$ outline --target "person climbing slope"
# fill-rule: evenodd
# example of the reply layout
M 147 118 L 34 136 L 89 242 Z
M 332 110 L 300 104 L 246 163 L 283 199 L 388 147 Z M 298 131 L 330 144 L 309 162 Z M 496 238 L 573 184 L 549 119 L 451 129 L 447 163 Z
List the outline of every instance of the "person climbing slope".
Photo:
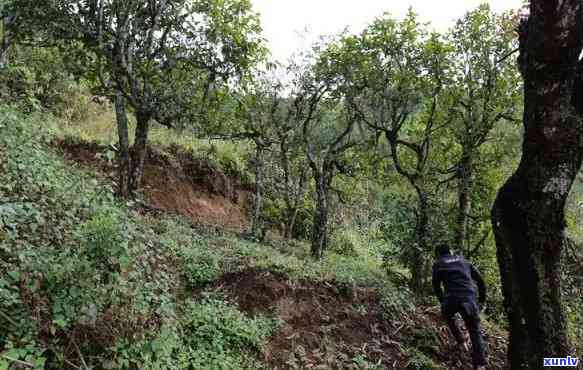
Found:
M 450 251 L 449 246 L 441 243 L 436 249 L 436 260 L 433 266 L 433 274 L 432 278 L 434 291 L 441 304 L 442 316 L 447 323 L 458 345 L 463 346 L 465 342 L 455 318 L 456 313 L 460 313 L 468 330 L 472 344 L 472 358 L 474 369 L 479 369 L 486 365 L 483 342 L 480 325 L 480 309 L 486 301 L 486 287 L 482 277 L 475 267 L 461 256 L 453 256 Z M 477 285 L 479 296 L 476 292 L 474 281 Z M 443 285 L 445 292 L 441 290 Z

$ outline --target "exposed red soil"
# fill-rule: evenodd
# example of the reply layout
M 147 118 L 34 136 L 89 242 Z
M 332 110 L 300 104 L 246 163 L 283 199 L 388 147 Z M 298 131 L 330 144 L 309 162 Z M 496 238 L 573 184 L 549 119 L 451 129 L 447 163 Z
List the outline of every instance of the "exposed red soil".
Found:
M 471 369 L 469 354 L 457 351 L 437 311 L 430 309 L 417 309 L 405 317 L 386 318 L 381 307 L 379 295 L 373 290 L 330 282 L 291 281 L 281 274 L 260 270 L 247 270 L 239 273 L 228 274 L 212 287 L 224 290 L 237 302 L 241 310 L 250 315 L 261 313 L 271 315 L 282 320 L 282 325 L 272 337 L 263 355 L 263 359 L 270 369 L 290 369 L 290 359 L 302 368 L 342 369 L 351 368 L 352 360 L 356 355 L 364 355 L 368 360 L 390 369 L 409 369 L 411 357 L 406 348 L 415 347 L 446 369 Z M 499 364 L 504 357 L 504 342 L 491 346 L 490 363 Z M 491 365 L 488 369 L 501 369 L 501 365 Z M 425 342 L 432 343 L 433 347 L 424 347 Z M 432 340 L 427 340 L 428 334 Z
M 238 232 L 246 230 L 249 223 L 246 210 L 250 192 L 242 187 L 237 179 L 230 178 L 204 160 L 196 160 L 188 153 L 183 152 L 176 148 L 170 148 L 173 154 L 171 158 L 152 151 L 149 152 L 144 171 L 141 192 L 148 208 L 155 211 L 160 211 L 182 215 L 196 224 L 210 226 L 215 226 Z M 115 182 L 115 164 L 108 161 L 103 154 L 107 151 L 106 147 L 93 143 L 62 141 L 56 144 L 63 152 L 65 159 L 95 169 Z

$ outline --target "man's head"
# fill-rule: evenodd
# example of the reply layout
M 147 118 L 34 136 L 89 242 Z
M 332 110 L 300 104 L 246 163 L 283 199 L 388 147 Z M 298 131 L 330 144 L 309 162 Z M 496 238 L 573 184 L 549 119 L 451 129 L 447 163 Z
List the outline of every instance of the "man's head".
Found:
M 439 243 L 435 250 L 435 254 L 438 258 L 442 256 L 449 255 L 451 254 L 451 252 L 448 244 L 444 243 Z

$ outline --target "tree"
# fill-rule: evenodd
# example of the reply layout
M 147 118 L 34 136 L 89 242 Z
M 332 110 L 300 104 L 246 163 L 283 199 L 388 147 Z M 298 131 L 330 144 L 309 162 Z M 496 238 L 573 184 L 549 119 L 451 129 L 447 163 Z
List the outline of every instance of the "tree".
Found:
M 238 119 L 233 122 L 235 126 L 229 127 L 224 127 L 220 130 L 225 132 L 224 137 L 232 139 L 239 139 L 248 140 L 253 144 L 255 153 L 253 164 L 255 175 L 255 189 L 251 228 L 251 236 L 257 239 L 262 239 L 264 228 L 262 220 L 262 213 L 265 185 L 265 171 L 266 153 L 277 141 L 276 131 L 282 126 L 285 119 L 286 111 L 283 106 L 284 102 L 281 95 L 283 87 L 282 83 L 266 72 L 240 85 L 241 89 L 235 96 L 238 104 L 237 113 Z
M 565 243 L 565 203 L 583 160 L 583 62 L 579 59 L 583 48 L 583 5 L 580 1 L 532 0 L 530 4 L 530 15 L 522 20 L 519 29 L 520 54 L 518 62 L 524 81 L 524 131 L 523 154 L 518 168 L 501 189 L 493 208 L 492 217 L 506 310 L 510 328 L 509 361 L 512 368 L 539 369 L 542 365 L 544 356 L 560 357 L 570 354 L 570 348 L 561 292 L 561 257 Z
M 342 169 L 341 161 L 342 157 L 348 150 L 356 145 L 353 135 L 356 120 L 346 107 L 333 107 L 327 106 L 327 111 L 319 112 L 317 118 L 313 120 L 307 119 L 303 121 L 303 134 L 305 151 L 312 174 L 315 188 L 315 200 L 316 206 L 312 229 L 311 252 L 314 258 L 320 259 L 327 248 L 330 204 L 330 192 L 335 176 L 339 174 Z
M 512 17 L 493 14 L 488 5 L 484 4 L 467 14 L 457 22 L 451 35 L 451 42 L 455 51 L 452 55 L 452 83 L 447 89 L 452 96 L 451 111 L 456 117 L 452 126 L 453 136 L 461 149 L 460 157 L 452 170 L 457 181 L 457 194 L 458 202 L 455 229 L 454 245 L 469 254 L 475 248 L 472 244 L 471 220 L 476 218 L 478 224 L 483 220 L 479 217 L 472 217 L 472 201 L 475 185 L 475 176 L 485 157 L 481 149 L 491 138 L 491 133 L 495 126 L 502 123 L 518 121 L 517 116 L 520 111 L 518 101 L 521 95 L 518 71 L 509 56 L 514 52 L 516 38 L 512 32 Z M 477 242 L 478 247 L 485 237 L 479 236 Z
M 293 101 L 293 119 L 300 124 L 304 152 L 311 170 L 314 182 L 315 211 L 311 233 L 311 253 L 314 258 L 320 259 L 327 248 L 330 204 L 330 192 L 334 179 L 343 169 L 342 160 L 348 151 L 359 144 L 359 139 L 354 133 L 358 122 L 358 118 L 346 103 L 341 93 L 339 79 L 350 65 L 350 59 L 339 58 L 334 52 L 334 43 L 327 43 L 323 45 L 315 45 L 312 55 L 308 55 L 302 63 L 298 63 L 293 67 L 294 73 L 294 79 L 292 95 Z
M 283 237 L 287 239 L 294 237 L 294 231 L 299 210 L 305 202 L 305 194 L 307 189 L 309 168 L 305 156 L 302 152 L 302 145 L 301 128 L 296 120 L 293 119 L 293 109 L 288 100 L 288 115 L 283 125 L 279 126 L 276 132 L 277 138 L 279 163 L 281 167 L 283 175 L 283 189 L 281 190 L 285 206 L 283 232 Z
M 410 264 L 412 272 L 411 285 L 416 290 L 423 288 L 426 269 L 425 255 L 429 249 L 429 230 L 430 192 L 428 186 L 432 141 L 439 130 L 448 124 L 448 116 L 442 108 L 444 79 L 447 74 L 447 60 L 448 48 L 436 34 L 428 35 L 418 21 L 414 13 L 410 12 L 407 18 L 400 23 L 387 17 L 377 19 L 361 36 L 362 50 L 359 77 L 362 85 L 349 90 L 347 99 L 373 133 L 377 141 L 382 144 L 382 139 L 386 140 L 389 153 L 395 169 L 409 183 L 416 193 L 418 202 L 416 227 L 417 245 L 413 246 Z
M 252 66 L 264 52 L 258 35 L 260 29 L 257 15 L 251 11 L 249 0 L 181 0 L 177 1 L 159 0 L 146 1 L 132 0 L 87 0 L 40 2 L 29 0 L 15 0 L 13 6 L 16 13 L 26 17 L 23 28 L 31 31 L 33 40 L 38 30 L 44 29 L 51 39 L 67 42 L 81 42 L 95 57 L 94 70 L 107 94 L 115 93 L 118 122 L 120 170 L 120 193 L 125 196 L 139 188 L 147 153 L 148 136 L 152 120 L 171 128 L 176 120 L 196 120 L 208 97 L 218 85 L 227 83 L 232 76 L 239 75 Z M 132 107 L 136 118 L 135 140 L 130 156 L 127 122 L 123 108 L 126 102 Z

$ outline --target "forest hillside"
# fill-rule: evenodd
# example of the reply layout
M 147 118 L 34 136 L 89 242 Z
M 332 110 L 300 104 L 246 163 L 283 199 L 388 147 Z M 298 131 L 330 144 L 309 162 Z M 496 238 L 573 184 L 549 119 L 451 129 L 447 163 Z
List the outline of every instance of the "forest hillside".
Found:
M 496 13 L 486 2 L 462 15 L 449 29 L 439 32 L 410 9 L 404 16 L 380 14 L 362 28 L 320 37 L 286 61 L 273 60 L 253 0 L 70 0 L 64 1 L 0 0 L 0 369 L 484 369 L 540 369 L 545 358 L 580 358 L 583 353 L 583 48 L 582 7 L 570 1 L 533 0 L 520 9 Z M 464 289 L 455 291 L 456 271 L 440 276 L 438 262 L 444 260 L 463 266 Z M 449 313 L 463 316 L 473 335 L 464 330 L 457 343 L 446 321 Z M 475 345 L 483 337 L 485 359 Z
M 214 169 L 204 177 L 191 177 L 187 166 L 202 160 L 207 169 L 216 164 L 211 160 L 173 153 L 166 147 L 152 147 L 151 167 L 146 168 L 144 198 L 127 203 L 115 199 L 107 147 L 87 140 L 87 135 L 70 136 L 71 126 L 60 127 L 49 114 L 23 114 L 11 108 L 2 108 L 2 214 L 4 247 L 10 241 L 15 248 L 3 249 L 2 312 L 4 350 L 0 364 L 9 369 L 11 364 L 34 368 L 201 368 L 205 369 L 278 368 L 408 368 L 415 369 L 446 368 L 467 369 L 469 356 L 454 349 L 435 303 L 430 298 L 418 299 L 404 286 L 406 271 L 396 263 L 385 264 L 378 255 L 350 239 L 334 241 L 334 249 L 321 262 L 311 259 L 308 243 L 273 237 L 260 244 L 242 238 L 240 232 L 249 222 L 240 216 L 246 208 L 245 198 L 234 199 L 214 192 L 210 184 L 219 176 L 235 184 L 238 180 Z M 503 368 L 507 334 L 494 322 L 485 322 L 492 368 Z M 161 193 L 158 180 L 181 186 L 182 191 L 169 196 Z M 163 175 L 169 168 L 173 177 Z

